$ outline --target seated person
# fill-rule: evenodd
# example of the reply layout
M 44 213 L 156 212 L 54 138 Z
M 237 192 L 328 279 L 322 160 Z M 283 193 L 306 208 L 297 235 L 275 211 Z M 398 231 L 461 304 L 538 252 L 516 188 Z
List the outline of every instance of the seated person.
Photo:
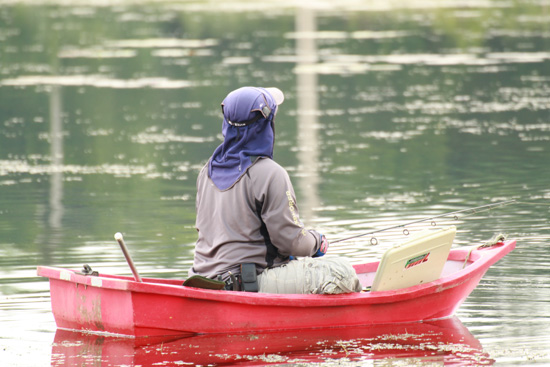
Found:
M 252 264 L 253 274 L 257 279 L 257 291 L 265 293 L 337 294 L 361 291 L 361 286 L 353 268 L 346 259 L 322 257 L 327 251 L 329 243 L 325 236 L 313 230 L 306 230 L 299 217 L 294 190 L 287 172 L 273 160 L 274 140 L 274 120 L 279 106 L 284 100 L 284 94 L 277 88 L 243 87 L 228 94 L 222 103 L 223 120 L 222 131 L 224 138 L 200 173 L 197 180 L 196 215 L 196 226 L 198 233 L 193 264 L 188 276 L 198 275 L 227 282 L 227 289 L 242 289 L 241 264 Z

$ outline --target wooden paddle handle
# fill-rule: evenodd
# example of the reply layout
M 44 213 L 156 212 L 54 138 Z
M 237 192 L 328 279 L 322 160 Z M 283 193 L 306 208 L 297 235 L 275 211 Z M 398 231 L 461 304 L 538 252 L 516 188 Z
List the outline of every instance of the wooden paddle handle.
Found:
M 136 281 L 138 282 L 142 282 L 142 280 L 136 268 L 127 248 L 124 242 L 123 235 L 119 232 L 117 232 L 114 236 L 115 239 L 119 244 L 126 259 L 128 264 L 130 267 Z

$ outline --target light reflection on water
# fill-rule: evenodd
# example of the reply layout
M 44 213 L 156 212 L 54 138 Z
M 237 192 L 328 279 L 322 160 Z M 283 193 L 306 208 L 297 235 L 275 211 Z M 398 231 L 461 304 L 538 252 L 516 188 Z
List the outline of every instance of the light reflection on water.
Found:
M 488 203 L 516 199 L 519 203 L 455 221 L 437 219 L 437 225 L 457 224 L 456 246 L 482 243 L 500 231 L 518 239 L 518 248 L 491 269 L 457 315 L 479 343 L 473 357 L 486 364 L 550 364 L 548 329 L 550 322 L 547 245 L 550 241 L 548 172 L 550 89 L 547 4 L 535 1 L 523 8 L 507 2 L 458 2 L 417 1 L 400 4 L 372 1 L 347 1 L 295 10 L 295 2 L 259 3 L 215 3 L 215 13 L 211 2 L 182 3 L 139 1 L 97 2 L 29 1 L 0 3 L 0 55 L 4 55 L 0 69 L 0 312 L 2 346 L 0 360 L 14 361 L 15 365 L 49 365 L 55 331 L 46 282 L 35 275 L 36 264 L 80 268 L 85 262 L 104 273 L 131 274 L 111 236 L 122 230 L 142 275 L 183 278 L 192 261 L 195 176 L 220 140 L 219 103 L 228 91 L 242 85 L 277 85 L 284 89 L 287 98 L 277 120 L 276 159 L 287 168 L 294 182 L 304 221 L 336 239 Z M 270 351 L 284 362 L 348 361 L 342 350 L 353 350 L 355 360 L 371 361 L 376 343 L 362 343 L 360 336 L 343 336 L 345 344 L 322 344 L 315 349 L 315 360 L 283 349 Z M 358 263 L 377 259 L 388 247 L 404 238 L 401 229 L 332 244 L 330 251 Z M 465 365 L 473 362 L 456 351 L 452 356 Z M 34 14 L 53 27 L 35 27 Z M 411 232 L 423 229 L 425 225 L 409 226 Z M 400 353 L 389 347 L 392 357 Z

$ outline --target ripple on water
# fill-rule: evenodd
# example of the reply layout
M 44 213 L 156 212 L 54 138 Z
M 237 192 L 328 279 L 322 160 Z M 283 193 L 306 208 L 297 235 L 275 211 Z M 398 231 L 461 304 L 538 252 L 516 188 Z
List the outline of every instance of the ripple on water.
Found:
M 215 138 L 210 136 L 210 137 L 193 136 L 183 135 L 179 135 L 174 132 L 174 130 L 169 129 L 165 129 L 159 132 L 157 129 L 148 129 L 148 130 L 131 137 L 131 140 L 136 143 L 142 144 L 161 143 L 175 142 L 188 143 L 200 143 L 211 142 L 215 140 Z
M 0 85 L 9 86 L 18 86 L 22 87 L 27 86 L 47 85 L 66 86 L 90 86 L 98 88 L 129 89 L 140 89 L 144 88 L 163 89 L 172 89 L 187 88 L 193 86 L 193 82 L 185 80 L 177 80 L 161 77 L 151 77 L 132 79 L 121 79 L 111 78 L 100 75 L 60 75 L 56 76 L 46 75 L 29 75 L 0 81 Z
M 0 176 L 8 176 L 12 174 L 26 173 L 34 175 L 40 175 L 56 173 L 81 174 L 106 174 L 118 176 L 125 176 L 151 174 L 156 172 L 156 168 L 154 164 L 144 165 L 105 164 L 99 165 L 73 165 L 51 164 L 32 164 L 25 160 L 0 160 Z

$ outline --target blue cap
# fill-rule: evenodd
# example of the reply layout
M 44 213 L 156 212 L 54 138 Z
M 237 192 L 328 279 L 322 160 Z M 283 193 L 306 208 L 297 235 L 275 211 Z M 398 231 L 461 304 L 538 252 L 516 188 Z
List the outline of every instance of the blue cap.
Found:
M 284 94 L 280 89 L 272 87 L 271 88 L 243 87 L 229 93 L 223 101 L 221 105 L 224 118 L 230 125 L 239 127 L 249 125 L 261 118 L 270 119 L 271 113 L 276 114 L 277 106 L 284 102 Z

